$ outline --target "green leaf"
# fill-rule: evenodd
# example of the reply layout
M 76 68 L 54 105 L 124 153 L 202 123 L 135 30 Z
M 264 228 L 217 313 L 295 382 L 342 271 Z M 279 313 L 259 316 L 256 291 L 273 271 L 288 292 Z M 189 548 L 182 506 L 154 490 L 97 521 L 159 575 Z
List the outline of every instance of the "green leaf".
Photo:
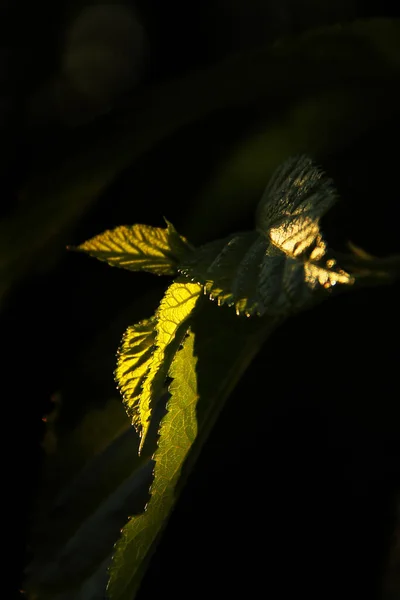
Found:
M 167 413 L 161 422 L 159 444 L 154 456 L 155 463 L 153 484 L 151 488 L 151 498 L 143 514 L 132 517 L 123 530 L 121 538 L 117 544 L 109 580 L 108 593 L 112 599 L 132 599 L 139 585 L 144 561 L 147 556 L 174 504 L 174 491 L 184 460 L 197 434 L 196 403 L 198 398 L 196 376 L 196 358 L 193 351 L 195 337 L 190 332 L 183 342 L 183 348 L 177 352 L 170 368 L 169 375 L 173 380 L 169 388 L 171 395 L 167 405 Z
M 255 232 L 239 233 L 221 240 L 204 245 L 197 250 L 190 259 L 186 260 L 179 268 L 180 272 L 187 277 L 201 284 L 211 300 L 216 300 L 219 305 L 235 306 L 238 314 L 244 313 L 248 315 L 261 311 L 261 300 L 258 293 L 258 276 L 256 271 L 266 251 L 268 244 L 267 240 Z
M 129 328 L 125 335 L 119 354 L 116 376 L 119 385 L 124 395 L 124 401 L 128 412 L 131 416 L 133 424 L 141 436 L 139 451 L 141 451 L 149 428 L 152 411 L 156 402 L 162 394 L 170 364 L 187 330 L 186 321 L 193 311 L 201 293 L 201 287 L 194 283 L 177 281 L 171 284 L 162 300 L 154 318 Z
M 154 456 L 155 463 L 154 476 L 150 500 L 143 514 L 132 517 L 123 530 L 117 545 L 110 572 L 109 595 L 112 600 L 133 600 L 148 562 L 189 471 L 223 406 L 226 399 L 271 331 L 278 325 L 280 319 L 266 317 L 259 319 L 239 320 L 232 311 L 220 308 L 209 302 L 202 302 L 201 309 L 191 318 L 191 328 L 183 343 L 182 347 L 175 355 L 168 374 L 172 379 L 169 389 L 171 395 L 167 405 L 167 413 L 161 422 L 159 444 Z
M 114 374 L 124 401 L 125 408 L 136 430 L 140 431 L 143 420 L 143 416 L 141 412 L 140 398 L 143 385 L 149 370 L 155 348 L 156 334 L 156 320 L 153 316 L 152 318 L 144 320 L 128 328 L 123 337 L 121 345 L 118 351 L 117 367 Z
M 353 284 L 353 278 L 340 268 L 336 268 L 336 260 L 326 258 L 326 245 L 320 232 L 319 220 L 337 199 L 331 183 L 307 156 L 291 158 L 279 168 L 273 176 L 260 202 L 256 219 L 257 231 L 241 233 L 207 244 L 193 252 L 178 268 L 181 273 L 201 285 L 212 300 L 235 307 L 237 314 L 279 315 L 303 308 L 313 301 L 315 293 L 329 289 L 338 284 Z
M 140 224 L 129 226 L 120 226 L 112 230 L 108 230 L 101 234 L 94 237 L 78 246 L 76 250 L 87 253 L 91 256 L 106 262 L 110 265 L 133 271 L 147 271 L 159 275 L 175 275 L 178 262 L 190 252 L 191 248 L 186 239 L 179 235 L 171 223 L 167 222 L 167 228 L 158 228 Z

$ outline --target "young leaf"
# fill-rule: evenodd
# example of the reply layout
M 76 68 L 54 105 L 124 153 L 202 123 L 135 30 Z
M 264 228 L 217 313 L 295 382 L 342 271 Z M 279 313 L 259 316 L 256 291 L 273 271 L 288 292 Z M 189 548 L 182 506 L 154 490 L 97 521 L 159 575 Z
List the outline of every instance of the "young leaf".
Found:
M 191 251 L 191 247 L 185 238 L 179 235 L 171 223 L 167 222 L 167 228 L 159 228 L 141 224 L 130 226 L 121 226 L 103 233 L 94 237 L 78 246 L 75 250 L 87 253 L 91 256 L 106 262 L 110 265 L 133 271 L 147 271 L 159 275 L 175 275 L 177 264 Z
M 148 373 L 155 348 L 156 332 L 156 320 L 154 317 L 144 320 L 128 328 L 123 337 L 121 345 L 118 351 L 117 367 L 114 374 L 119 388 L 121 392 L 126 410 L 131 419 L 136 430 L 140 432 L 143 416 L 141 412 L 140 397 L 144 381 Z
M 201 292 L 200 286 L 194 283 L 177 281 L 170 286 L 161 302 L 154 318 L 129 328 L 125 335 L 119 354 L 116 378 L 123 394 L 127 412 L 131 415 L 133 424 L 141 436 L 139 452 L 142 450 L 148 429 L 154 404 L 162 394 L 169 367 L 174 356 L 187 330 L 186 321 L 194 309 Z
M 196 436 L 197 430 L 196 411 L 197 391 L 196 372 L 196 358 L 193 351 L 194 337 L 190 332 L 183 342 L 183 348 L 177 352 L 172 362 L 169 374 L 173 380 L 169 389 L 171 396 L 167 405 L 167 413 L 161 422 L 159 444 L 153 458 L 155 459 L 154 480 L 151 489 L 151 498 L 143 514 L 132 517 L 122 531 L 122 536 L 117 544 L 112 567 L 111 566 L 108 593 L 113 600 L 132 600 L 140 582 L 140 576 L 146 559 L 174 503 L 174 491 L 185 458 Z
M 196 281 L 204 287 L 204 291 L 212 300 L 216 300 L 219 305 L 226 304 L 230 306 L 236 306 L 237 313 L 250 315 L 256 312 L 261 313 L 261 299 L 258 292 L 258 275 L 257 271 L 268 247 L 268 241 L 255 231 L 237 234 L 202 246 L 187 260 L 179 268 L 180 272 L 192 280 Z
M 233 311 L 221 309 L 209 302 L 204 302 L 191 321 L 191 328 L 184 340 L 182 348 L 175 355 L 168 374 L 172 379 L 169 389 L 171 395 L 167 405 L 167 412 L 161 423 L 158 448 L 154 454 L 155 466 L 151 497 L 144 513 L 131 518 L 124 528 L 117 544 L 110 572 L 110 580 L 108 590 L 111 600 L 133 600 L 146 566 L 182 487 L 185 477 L 209 433 L 226 399 L 269 334 L 281 320 L 268 318 L 243 320 L 237 318 Z
M 291 159 L 282 165 L 273 176 L 260 202 L 256 219 L 257 231 L 241 233 L 206 245 L 196 250 L 179 265 L 179 272 L 203 286 L 206 293 L 220 304 L 235 305 L 237 314 L 280 315 L 302 308 L 313 301 L 316 292 L 330 288 L 338 283 L 349 284 L 353 282 L 351 276 L 341 269 L 335 269 L 336 261 L 332 259 L 326 260 L 326 245 L 320 232 L 319 220 L 337 199 L 331 184 L 309 158 L 301 156 Z
M 322 171 L 314 165 L 311 159 L 306 156 L 296 156 L 285 161 L 273 174 L 257 207 L 256 222 L 256 228 L 262 233 L 268 233 L 274 244 L 292 256 L 298 256 L 307 249 L 318 235 L 319 231 L 319 219 L 333 206 L 337 199 L 332 180 L 326 177 Z

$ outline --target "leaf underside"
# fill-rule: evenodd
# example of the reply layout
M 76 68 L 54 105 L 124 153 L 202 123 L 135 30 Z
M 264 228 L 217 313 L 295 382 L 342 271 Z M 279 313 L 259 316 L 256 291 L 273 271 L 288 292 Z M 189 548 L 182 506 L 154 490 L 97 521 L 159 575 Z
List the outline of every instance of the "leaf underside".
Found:
M 106 262 L 110 265 L 133 271 L 147 271 L 159 275 L 172 275 L 176 274 L 178 263 L 191 252 L 191 247 L 185 238 L 179 235 L 171 223 L 167 222 L 167 228 L 161 228 L 140 224 L 129 226 L 120 226 L 112 230 L 108 230 L 79 245 L 76 250 L 86 253 L 93 257 Z

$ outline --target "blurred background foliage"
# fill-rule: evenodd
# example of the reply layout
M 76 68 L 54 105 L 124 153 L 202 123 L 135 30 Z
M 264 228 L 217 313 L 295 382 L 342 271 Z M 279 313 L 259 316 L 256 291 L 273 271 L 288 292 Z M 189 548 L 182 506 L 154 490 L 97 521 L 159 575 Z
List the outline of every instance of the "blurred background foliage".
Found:
M 0 323 L 4 357 L 3 392 L 7 429 L 14 428 L 6 468 L 11 491 L 10 512 L 15 515 L 15 498 L 25 504 L 26 512 L 15 517 L 15 558 L 21 582 L 21 568 L 32 556 L 32 547 L 26 548 L 27 527 L 32 523 L 42 466 L 47 474 L 40 493 L 40 511 L 45 513 L 62 487 L 108 447 L 119 440 L 118 460 L 107 467 L 103 495 L 126 480 L 136 465 L 134 457 L 137 441 L 128 430 L 112 379 L 116 349 L 125 327 L 153 312 L 168 282 L 154 277 L 115 270 L 66 252 L 65 245 L 78 243 L 107 228 L 137 222 L 161 225 L 163 214 L 195 244 L 251 226 L 253 210 L 272 171 L 285 158 L 300 151 L 312 154 L 335 180 L 342 201 L 324 221 L 328 242 L 339 250 L 350 239 L 377 256 L 400 251 L 396 218 L 400 90 L 400 22 L 390 2 L 347 0 L 209 0 L 199 3 L 154 0 L 16 1 L 1 4 L 1 83 L 0 121 L 2 142 L 0 225 Z M 399 356 L 397 344 L 399 288 L 371 291 L 294 319 L 273 341 L 279 354 L 263 354 L 276 378 L 285 374 L 285 346 L 296 347 L 299 337 L 304 347 L 302 359 L 294 350 L 300 376 L 308 361 L 342 362 L 348 398 L 323 410 L 310 403 L 301 417 L 295 412 L 299 394 L 308 395 L 296 379 L 286 391 L 284 428 L 314 420 L 313 432 L 320 431 L 328 416 L 339 429 L 326 447 L 327 463 L 332 458 L 339 488 L 355 489 L 354 508 L 373 489 L 385 490 L 377 510 L 389 533 L 376 541 L 380 562 L 390 546 L 393 511 L 390 507 L 398 487 L 398 395 L 393 392 Z M 220 425 L 204 456 L 219 465 L 208 489 L 234 474 L 222 457 L 225 443 L 236 444 Z M 80 523 L 94 508 L 87 491 L 65 509 Z M 329 319 L 338 327 L 324 341 L 328 347 L 319 359 L 313 349 Z M 182 511 L 205 484 L 200 461 L 199 473 L 181 502 Z M 337 390 L 316 377 L 316 389 L 333 398 Z M 253 391 L 263 368 L 255 366 L 245 385 Z M 225 419 L 237 434 L 235 401 Z M 351 454 L 351 468 L 335 462 L 334 455 Z M 47 413 L 54 423 L 46 434 L 42 419 Z M 295 469 L 281 457 L 278 485 L 284 469 Z M 293 432 L 287 456 L 300 441 Z M 333 468 L 317 464 L 315 469 L 325 469 L 327 483 Z M 251 490 L 246 483 L 241 500 L 245 505 Z M 363 371 L 368 368 L 373 381 L 363 383 Z M 395 350 L 385 350 L 389 331 Z M 80 513 L 81 497 L 89 498 Z M 266 419 L 278 418 L 273 409 Z M 260 442 L 261 429 L 253 437 Z M 89 434 L 88 423 L 96 424 Z

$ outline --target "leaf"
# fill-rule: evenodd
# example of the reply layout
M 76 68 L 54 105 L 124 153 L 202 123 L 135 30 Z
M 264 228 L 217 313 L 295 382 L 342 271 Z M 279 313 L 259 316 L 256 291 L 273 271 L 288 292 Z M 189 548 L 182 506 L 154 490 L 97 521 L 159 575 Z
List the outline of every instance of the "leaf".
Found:
M 170 398 L 167 404 L 167 413 L 161 422 L 159 444 L 154 456 L 155 468 L 150 500 L 143 514 L 132 517 L 123 529 L 121 537 L 117 544 L 111 568 L 108 592 L 111 600 L 133 600 L 152 552 L 178 496 L 186 476 L 211 429 L 226 399 L 269 334 L 281 320 L 268 318 L 241 320 L 231 311 L 221 309 L 206 301 L 191 320 L 191 328 L 184 340 L 182 348 L 175 355 L 168 374 L 172 379 L 169 389 Z
M 337 199 L 332 180 L 327 178 L 319 168 L 315 166 L 310 158 L 306 156 L 300 156 L 291 158 L 283 163 L 274 173 L 269 182 L 257 208 L 256 229 L 262 233 L 267 233 L 274 244 L 288 255 L 293 257 L 300 256 L 316 241 L 319 235 L 319 220 L 333 205 Z
M 138 224 L 131 226 L 120 226 L 112 230 L 108 230 L 101 234 L 94 237 L 78 246 L 76 250 L 87 253 L 91 256 L 106 262 L 110 265 L 133 271 L 147 271 L 159 275 L 175 275 L 178 262 L 192 250 L 186 239 L 179 235 L 171 223 L 167 222 L 167 228 L 159 228 Z
M 104 559 L 131 511 L 141 510 L 148 495 L 152 466 L 143 454 L 140 461 L 131 456 L 138 449 L 131 435 L 129 440 L 120 438 L 91 462 L 66 489 L 61 491 L 50 511 L 50 515 L 46 514 L 37 537 L 39 543 L 46 546 L 44 554 L 35 552 L 35 561 L 29 566 L 27 588 L 45 594 L 52 590 L 63 590 L 80 584 Z M 187 331 L 186 321 L 200 296 L 201 288 L 196 284 L 177 281 L 169 287 L 155 316 L 128 329 L 123 341 L 118 360 L 117 372 L 122 379 L 125 393 L 131 392 L 133 399 L 142 383 L 138 409 L 143 421 L 141 450 L 148 425 L 144 418 L 150 418 L 155 398 L 163 388 L 171 362 Z M 114 471 L 125 472 L 126 478 L 114 477 Z M 60 526 L 63 531 L 48 542 L 49 534 L 53 538 L 53 531 L 59 532 Z M 120 464 L 115 464 L 115 456 L 123 459 Z M 149 411 L 145 417 L 145 405 Z
M 154 319 L 143 322 L 128 329 L 120 349 L 116 374 L 117 380 L 124 395 L 124 401 L 128 412 L 131 416 L 133 424 L 141 436 L 139 452 L 141 452 L 147 434 L 154 405 L 162 393 L 170 364 L 187 330 L 186 321 L 193 311 L 201 292 L 201 288 L 198 284 L 177 281 L 171 284 L 161 302 Z
M 220 304 L 235 306 L 237 314 L 280 315 L 302 308 L 311 303 L 316 292 L 330 288 L 338 283 L 350 285 L 354 281 L 349 274 L 337 267 L 334 259 L 325 260 L 326 245 L 320 232 L 319 220 L 337 199 L 331 180 L 327 179 L 308 157 L 294 157 L 283 164 L 273 176 L 260 202 L 256 219 L 257 231 L 241 233 L 207 244 L 193 252 L 179 267 L 180 273 L 202 285 L 210 298 Z
M 262 260 L 267 248 L 267 240 L 255 232 L 239 233 L 221 240 L 207 244 L 199 248 L 189 260 L 183 262 L 178 269 L 182 274 L 204 286 L 204 291 L 212 300 L 216 300 L 219 305 L 236 306 L 237 313 L 250 315 L 260 309 L 261 303 L 257 288 L 258 276 L 254 271 L 259 265 L 259 261 Z
M 183 343 L 182 349 L 177 352 L 171 366 L 169 374 L 173 379 L 169 389 L 171 396 L 167 405 L 167 414 L 161 422 L 159 444 L 154 456 L 155 463 L 154 474 L 154 481 L 151 488 L 151 497 L 144 513 L 138 516 L 132 517 L 122 531 L 121 537 L 117 544 L 110 576 L 108 591 L 111 598 L 115 600 L 124 598 L 132 600 L 140 582 L 140 575 L 143 563 L 159 533 L 174 503 L 174 490 L 185 458 L 196 436 L 197 430 L 196 414 L 197 388 L 195 369 L 196 359 L 193 352 L 194 336 L 190 332 Z
M 140 397 L 143 385 L 147 375 L 155 348 L 156 334 L 156 320 L 153 316 L 152 318 L 144 320 L 128 328 L 123 337 L 121 345 L 118 351 L 117 367 L 115 371 L 114 375 L 123 398 L 125 407 L 128 414 L 132 418 L 132 423 L 137 431 L 140 431 L 142 420 L 142 416 L 140 412 Z

